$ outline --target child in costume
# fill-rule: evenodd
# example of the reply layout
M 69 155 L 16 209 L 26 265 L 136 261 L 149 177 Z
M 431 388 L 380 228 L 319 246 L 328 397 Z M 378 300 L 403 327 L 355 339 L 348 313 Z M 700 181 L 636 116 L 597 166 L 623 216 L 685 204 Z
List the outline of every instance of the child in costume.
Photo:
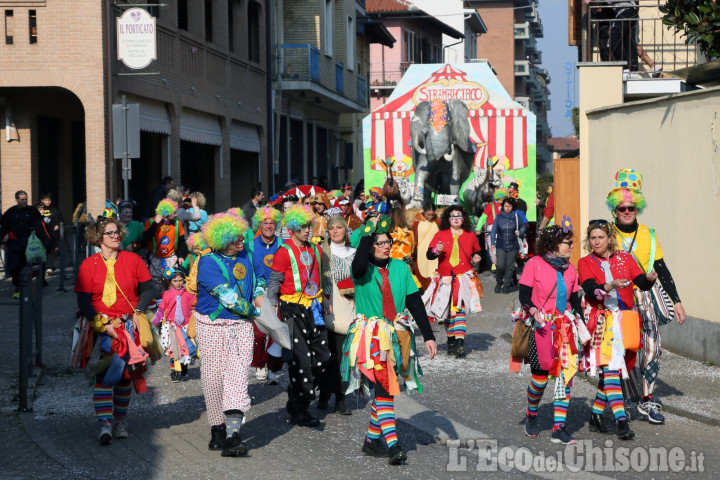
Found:
M 178 265 L 182 264 L 187 253 L 187 246 L 184 238 L 185 232 L 181 222 L 175 216 L 178 207 L 177 203 L 169 199 L 163 199 L 158 204 L 155 217 L 146 221 L 145 230 L 142 241 L 148 245 L 149 257 L 149 268 L 158 291 L 162 291 L 164 287 L 163 282 L 164 275 Z
M 187 333 L 191 318 L 191 309 L 195 302 L 195 296 L 186 291 L 184 286 L 185 274 L 181 269 L 173 270 L 167 289 L 163 294 L 161 301 L 153 321 L 157 327 L 162 323 L 161 332 L 161 343 L 166 354 L 170 357 L 171 373 L 171 381 L 176 382 L 188 376 L 188 365 L 192 364 L 197 355 L 197 350 L 193 332 Z

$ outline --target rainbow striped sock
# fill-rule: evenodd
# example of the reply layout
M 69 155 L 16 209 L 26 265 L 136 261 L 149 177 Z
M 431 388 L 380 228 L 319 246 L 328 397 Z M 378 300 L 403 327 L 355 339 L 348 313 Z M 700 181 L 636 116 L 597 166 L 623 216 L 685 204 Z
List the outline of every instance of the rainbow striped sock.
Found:
M 113 390 L 113 407 L 114 417 L 126 417 L 130 401 L 132 390 L 131 379 L 122 379 L 121 382 L 116 385 Z
M 367 437 L 371 439 L 379 439 L 381 432 L 381 428 L 380 424 L 378 420 L 378 415 L 376 403 L 376 400 L 373 400 L 371 407 L 370 421 L 367 434 Z
M 101 423 L 111 423 L 113 414 L 113 387 L 103 387 L 99 381 L 95 385 L 93 393 L 93 401 L 97 420 Z
M 616 370 L 612 371 L 606 369 L 604 372 L 604 391 L 611 408 L 616 421 L 627 419 L 626 413 L 624 409 L 624 402 L 620 379 L 620 373 Z
M 455 319 L 454 318 L 451 313 L 444 321 L 444 325 L 447 337 L 449 338 L 453 338 L 454 336 L 454 327 L 453 329 Z
M 553 431 L 554 431 L 564 426 L 569 406 L 570 396 L 570 388 L 566 386 L 565 391 L 566 397 L 562 400 L 554 400 L 554 422 Z
M 592 413 L 595 414 L 602 415 L 606 407 L 607 403 L 607 398 L 604 392 L 604 378 L 602 373 L 599 379 L 598 386 L 595 399 L 592 408 Z
M 532 374 L 531 381 L 528 387 L 527 394 L 528 401 L 527 414 L 530 415 L 537 415 L 539 404 L 544 392 L 546 386 L 548 382 L 548 375 L 540 375 Z
M 388 447 L 391 447 L 398 442 L 396 427 L 394 407 L 394 401 L 392 397 L 376 397 L 376 402 L 378 419 L 385 439 Z
M 465 339 L 467 329 L 466 312 L 464 309 L 458 311 L 453 320 L 453 333 L 456 338 Z

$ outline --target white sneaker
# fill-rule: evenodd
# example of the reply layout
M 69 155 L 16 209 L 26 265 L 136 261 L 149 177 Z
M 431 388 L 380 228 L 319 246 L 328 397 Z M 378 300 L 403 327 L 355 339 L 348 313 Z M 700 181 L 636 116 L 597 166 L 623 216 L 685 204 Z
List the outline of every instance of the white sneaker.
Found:
M 271 371 L 269 371 L 267 377 L 267 383 L 270 385 L 278 385 L 279 383 L 278 379 L 276 374 Z
M 108 423 L 101 423 L 101 429 L 98 438 L 100 445 L 105 446 L 110 444 L 112 440 L 112 426 Z
M 119 439 L 128 438 L 129 435 L 127 429 L 127 422 L 126 418 L 122 417 L 115 420 L 112 428 L 112 432 L 114 437 Z
M 264 368 L 257 368 L 256 371 L 256 379 L 259 381 L 265 381 L 268 377 L 268 371 L 267 367 L 262 367 Z

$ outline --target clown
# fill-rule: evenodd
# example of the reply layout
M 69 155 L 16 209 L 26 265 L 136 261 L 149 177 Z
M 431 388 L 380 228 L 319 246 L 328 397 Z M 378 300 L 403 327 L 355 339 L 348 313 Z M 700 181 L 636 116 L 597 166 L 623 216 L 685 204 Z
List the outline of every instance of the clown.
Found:
M 372 187 L 368 190 L 370 191 L 371 200 L 367 204 L 366 208 L 366 212 L 374 212 L 378 214 L 386 214 L 388 211 L 388 207 L 387 203 L 382 200 L 382 189 L 378 187 Z
M 262 278 L 269 284 L 275 254 L 280 247 L 281 241 L 276 235 L 278 225 L 282 219 L 282 215 L 277 209 L 266 206 L 257 209 L 252 219 L 252 227 L 255 235 L 251 240 L 246 239 L 246 248 L 251 252 L 253 259 L 253 266 L 256 277 Z M 276 373 L 279 368 L 272 368 L 268 373 L 268 349 L 272 344 L 272 340 L 267 336 L 254 327 L 255 335 L 253 361 L 251 366 L 256 368 L 256 378 L 261 381 L 267 380 L 269 384 L 274 385 L 278 383 Z M 282 367 L 281 362 L 275 362 L 274 366 Z
M 607 196 L 607 204 L 615 220 L 615 228 L 618 245 L 627 252 L 631 253 L 639 267 L 646 273 L 656 272 L 659 281 L 674 306 L 674 315 L 680 325 L 685 321 L 686 315 L 671 274 L 664 260 L 664 255 L 654 229 L 638 223 L 636 216 L 643 211 L 647 203 L 641 191 L 643 178 L 641 174 L 633 169 L 622 169 L 615 174 L 616 186 Z M 642 348 L 639 352 L 638 363 L 643 381 L 642 399 L 638 406 L 638 411 L 647 416 L 649 423 L 659 424 L 664 422 L 664 416 L 660 413 L 661 405 L 654 401 L 653 393 L 659 368 L 659 359 L 661 355 L 661 342 L 658 321 L 652 297 L 661 298 L 657 283 L 653 288 L 654 292 L 635 290 L 635 301 L 641 313 L 643 323 L 642 334 Z
M 240 435 L 240 429 L 251 403 L 248 393 L 248 375 L 252 359 L 254 338 L 252 317 L 257 317 L 265 291 L 264 281 L 254 276 L 251 254 L 244 248 L 245 235 L 248 231 L 248 224 L 243 219 L 228 213 L 212 215 L 202 229 L 204 241 L 213 251 L 200 258 L 198 269 L 198 292 L 196 310 L 196 337 L 198 345 L 202 352 L 201 375 L 203 390 L 211 432 L 210 450 L 222 450 L 222 456 L 236 457 L 247 454 L 247 448 Z
M 176 267 L 182 264 L 187 253 L 187 248 L 185 240 L 185 230 L 175 215 L 178 208 L 177 203 L 169 199 L 163 199 L 157 205 L 155 217 L 146 221 L 142 242 L 147 243 L 149 254 L 149 267 L 158 292 L 164 291 L 163 280 L 165 275 Z
M 279 248 L 274 258 L 268 293 L 268 298 L 273 305 L 277 305 L 280 318 L 288 324 L 293 344 L 293 359 L 289 366 L 290 383 L 286 408 L 291 417 L 291 422 L 297 425 L 310 427 L 319 425 L 319 420 L 308 413 L 308 407 L 315 398 L 317 387 L 325 373 L 330 357 L 327 331 L 323 316 L 323 291 L 320 285 L 322 266 L 322 257 L 317 247 L 308 240 L 314 213 L 309 207 L 294 205 L 283 216 L 282 224 L 292 233 L 290 239 Z

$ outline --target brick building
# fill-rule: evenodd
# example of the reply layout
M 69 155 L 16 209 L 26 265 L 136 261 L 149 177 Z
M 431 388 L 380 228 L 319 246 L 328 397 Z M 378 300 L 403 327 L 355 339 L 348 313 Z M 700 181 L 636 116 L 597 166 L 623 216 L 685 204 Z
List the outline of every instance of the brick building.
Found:
M 125 95 L 129 103 L 140 104 L 141 157 L 132 161 L 132 178 L 129 183 L 130 196 L 141 204 L 165 174 L 207 195 L 211 212 L 246 202 L 249 190 L 260 183 L 267 185 L 269 171 L 261 166 L 268 155 L 265 29 L 265 0 L 168 0 L 164 6 L 146 7 L 156 17 L 157 59 L 141 71 L 131 71 L 116 59 L 116 19 L 132 2 L 63 1 L 55 0 L 0 0 L 0 18 L 6 36 L 0 42 L 0 173 L 3 211 L 14 204 L 14 191 L 26 189 L 32 201 L 37 201 L 41 192 L 52 192 L 64 216 L 68 218 L 76 204 L 87 200 L 90 213 L 101 213 L 105 199 L 123 194 L 120 161 L 112 159 L 110 108 Z
M 487 26 L 488 33 L 478 37 L 478 51 L 482 57 L 487 59 L 497 73 L 498 78 L 507 92 L 519 103 L 532 111 L 536 116 L 537 159 L 538 171 L 551 167 L 551 153 L 547 146 L 547 139 L 552 135 L 547 118 L 547 112 L 551 107 L 548 87 L 550 76 L 545 68 L 541 68 L 542 54 L 538 47 L 536 39 L 543 37 L 543 26 L 537 10 L 539 0 L 464 0 L 466 5 L 480 13 Z

